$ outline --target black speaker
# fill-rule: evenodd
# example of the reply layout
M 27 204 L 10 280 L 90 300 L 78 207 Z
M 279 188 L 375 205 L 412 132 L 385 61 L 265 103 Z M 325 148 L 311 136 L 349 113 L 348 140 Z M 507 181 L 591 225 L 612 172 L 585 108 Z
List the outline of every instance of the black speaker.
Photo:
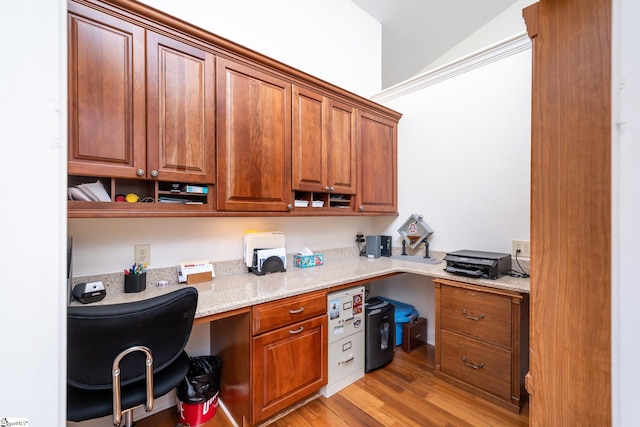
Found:
M 391 236 L 382 235 L 380 236 L 381 242 L 381 251 L 380 255 L 383 256 L 387 257 L 391 257 L 392 253 L 391 242 Z

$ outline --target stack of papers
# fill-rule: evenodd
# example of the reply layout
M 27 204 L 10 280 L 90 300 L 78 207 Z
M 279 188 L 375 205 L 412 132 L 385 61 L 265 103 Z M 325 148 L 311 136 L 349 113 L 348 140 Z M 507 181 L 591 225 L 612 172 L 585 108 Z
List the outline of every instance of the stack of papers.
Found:
M 308 207 L 309 202 L 306 200 L 295 200 L 294 204 L 296 208 L 297 207 Z
M 105 202 L 111 202 L 111 199 L 105 188 L 101 181 L 99 180 L 94 183 L 81 184 L 74 187 L 68 187 L 68 195 L 71 200 L 92 201 Z

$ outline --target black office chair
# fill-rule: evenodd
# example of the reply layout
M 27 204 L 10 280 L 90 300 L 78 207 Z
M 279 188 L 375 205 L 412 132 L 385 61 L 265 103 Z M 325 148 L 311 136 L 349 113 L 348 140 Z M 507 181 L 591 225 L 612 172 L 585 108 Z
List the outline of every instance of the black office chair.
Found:
M 189 369 L 189 358 L 184 349 L 192 329 L 198 297 L 197 290 L 191 286 L 160 296 L 130 303 L 96 306 L 78 306 L 68 307 L 67 324 L 67 421 L 82 421 L 112 414 L 114 425 L 120 426 L 124 414 L 127 427 L 133 425 L 133 408 L 144 404 L 147 412 L 153 410 L 153 400 L 169 392 L 181 382 Z

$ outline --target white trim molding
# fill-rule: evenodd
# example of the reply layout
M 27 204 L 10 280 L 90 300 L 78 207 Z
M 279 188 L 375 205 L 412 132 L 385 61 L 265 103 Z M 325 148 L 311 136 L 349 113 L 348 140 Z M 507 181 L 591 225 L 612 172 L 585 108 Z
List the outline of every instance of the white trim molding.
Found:
M 426 87 L 436 84 L 464 73 L 526 50 L 531 49 L 531 42 L 526 32 L 524 32 L 473 53 L 459 59 L 409 79 L 382 91 L 371 98 L 374 102 L 384 103 L 420 90 Z

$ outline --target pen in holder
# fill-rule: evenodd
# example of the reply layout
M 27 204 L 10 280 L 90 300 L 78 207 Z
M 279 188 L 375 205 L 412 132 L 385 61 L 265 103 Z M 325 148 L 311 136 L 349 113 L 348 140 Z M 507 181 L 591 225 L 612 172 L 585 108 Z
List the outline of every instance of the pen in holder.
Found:
M 135 265 L 131 269 L 125 270 L 124 281 L 124 289 L 125 293 L 135 293 L 140 292 L 146 289 L 146 273 L 145 269 L 146 267 L 139 264 Z

